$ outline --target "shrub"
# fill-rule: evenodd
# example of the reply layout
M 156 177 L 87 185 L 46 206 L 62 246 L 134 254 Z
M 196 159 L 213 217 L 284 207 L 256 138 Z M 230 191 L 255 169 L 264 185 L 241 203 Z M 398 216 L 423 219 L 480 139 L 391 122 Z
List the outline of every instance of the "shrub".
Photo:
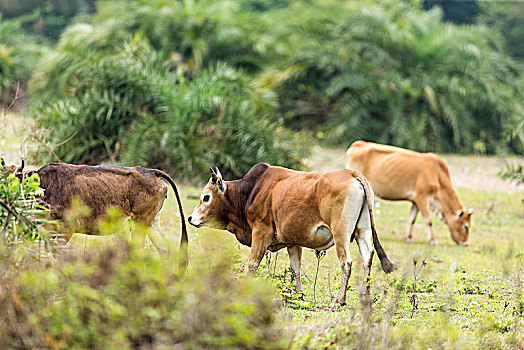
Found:
M 291 72 L 278 90 L 286 125 L 297 129 L 306 128 L 325 132 L 325 141 L 330 144 L 347 145 L 358 139 L 372 140 L 423 151 L 454 152 L 472 152 L 479 147 L 492 154 L 504 146 L 515 152 L 522 152 L 522 148 L 516 148 L 501 137 L 505 126 L 511 116 L 522 112 L 522 100 L 518 80 L 520 72 L 513 60 L 496 44 L 500 42 L 497 32 L 481 26 L 460 27 L 442 22 L 442 13 L 437 9 L 425 12 L 406 4 L 386 2 L 382 4 L 350 12 L 345 16 L 333 15 L 322 21 L 304 21 L 297 24 L 305 37 L 302 47 L 296 50 L 282 68 L 282 72 Z
M 275 326 L 274 307 L 271 290 L 261 282 L 253 279 L 233 279 L 226 258 L 215 255 L 204 264 L 194 265 L 187 271 L 181 270 L 175 260 L 168 258 L 161 260 L 157 256 L 126 240 L 94 253 L 61 256 L 56 263 L 38 264 L 34 262 L 22 267 L 17 271 L 15 265 L 4 257 L 1 268 L 5 271 L 0 277 L 0 304 L 8 322 L 0 322 L 0 338 L 7 347 L 18 348 L 53 348 L 57 349 L 114 348 L 124 349 L 139 348 L 167 348 L 180 347 L 185 349 L 228 348 L 262 349 L 267 348 L 283 348 L 281 337 Z
M 40 186 L 40 180 L 37 174 L 24 178 L 22 182 L 13 174 L 4 167 L 0 165 L 0 241 L 16 242 L 24 238 L 33 240 L 43 238 L 38 230 L 39 217 L 46 213 L 46 208 L 41 205 L 38 201 L 39 197 L 43 195 L 44 191 Z
M 43 98 L 44 103 L 36 111 L 38 127 L 44 127 L 48 132 L 47 140 L 53 144 L 63 144 L 55 149 L 55 153 L 61 160 L 72 163 L 99 163 L 105 161 L 120 161 L 127 164 L 161 167 L 181 177 L 194 180 L 203 175 L 207 176 L 209 166 L 219 166 L 226 176 L 241 176 L 253 165 L 261 161 L 295 168 L 300 167 L 302 158 L 307 152 L 307 146 L 300 143 L 301 135 L 294 135 L 281 127 L 272 116 L 274 110 L 272 96 L 256 86 L 251 78 L 226 64 L 219 64 L 203 71 L 193 79 L 186 81 L 184 77 L 173 72 L 172 66 L 166 66 L 146 44 L 138 40 L 113 55 L 94 54 L 89 51 L 72 49 L 64 52 L 56 62 L 67 62 L 72 69 L 60 91 L 59 98 Z M 45 89 L 54 69 L 44 70 L 41 89 Z M 47 154 L 39 154 L 41 160 L 53 159 Z
M 0 21 L 0 103 L 6 103 L 14 94 L 18 82 L 25 84 L 32 74 L 39 59 L 45 50 L 46 46 L 35 37 L 25 34 L 21 28 L 21 20 Z

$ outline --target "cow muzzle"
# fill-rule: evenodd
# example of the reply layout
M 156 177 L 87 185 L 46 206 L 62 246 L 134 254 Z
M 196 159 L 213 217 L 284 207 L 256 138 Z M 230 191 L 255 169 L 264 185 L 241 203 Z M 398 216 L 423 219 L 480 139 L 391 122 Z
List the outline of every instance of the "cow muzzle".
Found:
M 188 220 L 189 224 L 190 224 L 195 227 L 198 228 L 202 226 L 202 222 L 198 222 L 198 220 L 195 220 L 195 219 L 192 215 L 188 217 Z

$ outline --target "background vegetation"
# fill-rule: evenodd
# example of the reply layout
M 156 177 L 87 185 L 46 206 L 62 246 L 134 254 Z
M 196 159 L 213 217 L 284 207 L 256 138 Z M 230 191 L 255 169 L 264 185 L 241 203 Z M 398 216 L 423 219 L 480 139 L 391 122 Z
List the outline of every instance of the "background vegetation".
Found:
M 0 3 L 3 20 L 0 26 L 0 85 L 6 102 L 18 81 L 28 85 L 29 111 L 54 154 L 43 151 L 37 154 L 38 161 L 59 160 L 76 163 L 106 162 L 161 167 L 181 178 L 195 180 L 212 163 L 230 175 L 239 176 L 260 160 L 291 167 L 301 167 L 300 158 L 306 154 L 312 139 L 327 145 L 347 146 L 356 139 L 365 139 L 425 151 L 489 154 L 524 153 L 522 145 L 515 136 L 524 115 L 522 66 L 519 46 L 524 32 L 518 31 L 521 9 L 518 4 L 421 2 L 368 1 L 284 1 L 249 0 L 237 1 L 72 1 L 65 6 L 59 1 L 33 2 L 26 0 L 13 4 L 6 0 Z

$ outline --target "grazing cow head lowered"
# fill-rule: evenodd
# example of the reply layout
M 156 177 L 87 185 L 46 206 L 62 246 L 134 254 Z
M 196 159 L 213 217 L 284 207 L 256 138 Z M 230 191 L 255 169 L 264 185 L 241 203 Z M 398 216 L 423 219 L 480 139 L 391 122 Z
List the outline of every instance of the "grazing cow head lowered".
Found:
M 428 240 L 432 245 L 437 243 L 433 236 L 431 214 L 432 210 L 448 227 L 453 241 L 458 244 L 467 246 L 470 232 L 472 209 L 468 210 L 463 207 L 452 185 L 448 167 L 444 160 L 434 153 L 421 153 L 388 145 L 384 145 L 371 142 L 355 141 L 347 151 L 346 160 L 346 168 L 360 171 L 366 176 L 377 195 L 386 200 L 407 200 L 413 202 L 407 228 L 407 241 L 412 242 L 413 227 L 419 210 L 426 224 Z
M 475 210 L 469 208 L 469 210 L 463 208 L 458 210 L 455 214 L 448 217 L 444 219 L 449 227 L 451 236 L 454 242 L 460 245 L 468 245 L 469 233 L 469 228 L 471 224 L 471 216 Z
M 355 238 L 363 259 L 365 274 L 364 285 L 368 285 L 373 254 L 376 249 L 384 271 L 388 273 L 392 271 L 393 267 L 380 243 L 375 229 L 372 209 L 373 193 L 364 176 L 356 171 L 344 170 L 322 173 L 305 173 L 261 163 L 254 166 L 242 179 L 233 181 L 224 181 L 218 169 L 211 169 L 212 175 L 202 192 L 199 202 L 188 220 L 195 227 L 208 226 L 227 230 L 235 234 L 240 243 L 252 247 L 249 262 L 249 271 L 254 272 L 258 267 L 266 251 L 275 251 L 287 247 L 291 267 L 296 276 L 296 293 L 302 293 L 300 274 L 300 261 L 303 247 L 311 248 L 318 252 L 323 251 L 335 245 L 342 271 L 341 285 L 337 301 L 345 305 L 347 285 L 351 270 L 352 261 L 349 250 L 349 243 Z

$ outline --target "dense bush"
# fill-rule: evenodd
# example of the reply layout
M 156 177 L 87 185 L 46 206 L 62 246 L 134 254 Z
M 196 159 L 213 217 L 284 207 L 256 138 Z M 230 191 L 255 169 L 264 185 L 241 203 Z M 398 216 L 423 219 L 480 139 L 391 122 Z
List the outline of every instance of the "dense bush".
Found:
M 70 24 L 75 16 L 80 13 L 94 12 L 96 9 L 96 0 L 0 0 L 0 12 L 5 19 L 13 19 L 22 20 L 22 28 L 29 34 L 41 35 L 53 39 L 57 39 L 65 27 Z
M 63 161 L 74 163 L 97 163 L 109 160 L 130 164 L 166 168 L 182 178 L 195 179 L 207 175 L 209 166 L 219 166 L 227 176 L 241 176 L 253 165 L 260 161 L 299 168 L 307 146 L 299 143 L 301 135 L 294 135 L 280 127 L 272 116 L 274 112 L 272 95 L 257 86 L 249 76 L 225 64 L 219 64 L 202 72 L 191 80 L 173 72 L 173 67 L 164 63 L 146 44 L 137 41 L 112 55 L 97 55 L 85 50 L 64 50 L 49 67 L 34 83 L 44 93 L 54 90 L 60 98 L 45 95 L 44 102 L 36 112 L 38 126 L 48 130 L 47 140 L 53 144 L 64 143 L 55 149 L 55 154 Z M 70 67 L 70 71 L 61 73 L 68 78 L 58 82 L 52 79 L 55 68 L 62 65 Z M 49 159 L 49 154 L 40 154 L 45 159 Z
M 23 239 L 42 239 L 41 234 L 38 229 L 38 225 L 39 221 L 46 212 L 46 208 L 39 203 L 39 197 L 43 196 L 44 191 L 40 186 L 40 181 L 37 173 L 24 178 L 22 182 L 11 172 L 7 170 L 4 166 L 0 166 L 0 242 L 16 243 Z
M 513 56 L 516 60 L 524 61 L 524 3 L 519 1 L 496 2 L 483 1 L 479 3 L 482 7 L 482 13 L 477 20 L 477 22 L 484 24 L 499 31 L 503 36 L 507 52 Z
M 126 349 L 177 348 L 191 349 L 218 348 L 271 349 L 284 347 L 280 334 L 275 325 L 275 310 L 271 290 L 260 281 L 244 278 L 239 280 L 232 277 L 227 259 L 215 255 L 205 263 L 195 264 L 188 270 L 182 271 L 174 259 L 163 259 L 126 240 L 111 247 L 103 248 L 97 253 L 72 254 L 68 256 L 59 256 L 56 263 L 34 262 L 14 253 L 1 252 L 0 299 L 0 337 L 2 345 L 13 348 L 94 349 Z
M 519 72 L 516 65 L 497 45 L 499 41 L 495 32 L 481 26 L 461 27 L 443 23 L 440 10 L 424 12 L 404 4 L 387 4 L 354 11 L 343 17 L 332 13 L 323 21 L 309 21 L 307 16 L 296 24 L 306 36 L 303 47 L 294 54 L 282 71 L 291 73 L 278 90 L 286 123 L 289 127 L 324 130 L 326 142 L 339 145 L 347 145 L 358 138 L 393 144 L 419 150 L 430 150 L 442 152 L 471 152 L 478 148 L 492 153 L 504 147 L 503 127 L 513 115 L 522 112 L 522 96 L 518 83 Z
M 498 32 L 483 26 L 457 26 L 443 22 L 439 9 L 426 12 L 412 4 L 387 1 L 369 5 L 364 2 L 321 1 L 276 3 L 272 1 L 200 1 L 168 2 L 160 0 L 99 2 L 97 14 L 82 17 L 66 29 L 54 50 L 42 60 L 30 86 L 39 126 L 48 130 L 47 140 L 61 160 L 76 163 L 120 162 L 165 168 L 184 178 L 193 178 L 213 164 L 224 168 L 227 176 L 240 176 L 254 163 L 261 161 L 299 168 L 305 143 L 281 126 L 296 130 L 311 130 L 311 134 L 332 145 L 345 146 L 358 139 L 387 143 L 422 151 L 478 153 L 524 152 L 522 145 L 509 139 L 507 135 L 524 110 L 520 69 L 505 52 Z
M 65 32 L 58 47 L 71 46 L 98 51 L 103 50 L 110 51 L 137 36 L 148 42 L 154 50 L 158 52 L 163 59 L 182 63 L 186 74 L 193 75 L 203 68 L 218 61 L 227 61 L 230 65 L 251 71 L 255 71 L 261 68 L 265 54 L 273 47 L 265 44 L 264 31 L 265 25 L 254 16 L 248 16 L 239 11 L 240 4 L 235 1 L 225 0 L 175 1 L 150 0 L 141 2 L 131 1 L 117 1 L 99 2 L 98 11 L 93 17 L 84 17 L 82 22 L 72 25 Z
M 30 78 L 41 56 L 46 51 L 46 46 L 39 42 L 38 38 L 25 34 L 21 29 L 21 20 L 0 21 L 0 104 L 9 102 L 14 94 L 18 83 L 23 84 Z

